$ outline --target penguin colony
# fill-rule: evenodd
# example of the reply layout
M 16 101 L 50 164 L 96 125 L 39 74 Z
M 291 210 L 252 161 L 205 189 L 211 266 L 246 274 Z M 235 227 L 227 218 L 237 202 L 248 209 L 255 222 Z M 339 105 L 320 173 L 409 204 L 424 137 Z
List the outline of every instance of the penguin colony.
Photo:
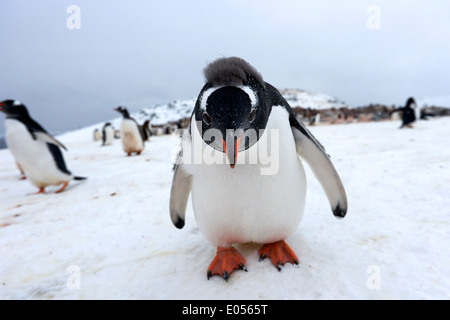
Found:
M 218 275 L 227 280 L 233 270 L 240 269 L 247 271 L 244 257 L 231 245 L 250 242 L 262 244 L 259 254 L 261 259 L 269 258 L 278 270 L 287 262 L 298 264 L 298 258 L 285 241 L 298 227 L 304 211 L 306 191 L 305 173 L 299 156 L 308 163 L 326 193 L 334 216 L 342 219 L 347 213 L 347 197 L 341 180 L 324 148 L 296 118 L 288 103 L 274 87 L 265 81 L 255 68 L 239 57 L 217 59 L 204 69 L 206 83 L 200 92 L 191 119 L 191 123 L 182 140 L 182 149 L 174 169 L 170 200 L 170 214 L 173 224 L 178 228 L 183 228 L 188 199 L 191 194 L 195 218 L 201 232 L 217 249 L 217 253 L 207 269 L 207 277 Z M 268 144 L 267 149 L 279 149 L 279 154 L 274 155 L 278 170 L 270 175 L 263 175 L 264 164 L 260 161 L 249 163 L 244 162 L 263 144 Z M 194 146 L 199 144 L 210 154 L 213 149 L 220 153 L 217 163 L 204 162 L 194 165 L 188 155 L 195 153 Z M 217 133 L 213 140 L 208 132 L 212 130 Z
M 261 244 L 259 255 L 261 260 L 268 258 L 279 271 L 287 262 L 298 265 L 299 259 L 285 241 L 297 228 L 302 218 L 305 205 L 306 189 L 306 178 L 301 158 L 309 165 L 320 183 L 328 199 L 333 215 L 339 218 L 345 217 L 348 207 L 346 193 L 340 178 L 324 148 L 297 118 L 289 105 L 277 89 L 265 81 L 259 72 L 243 59 L 233 57 L 219 59 L 209 64 L 204 70 L 206 81 L 198 96 L 189 125 L 182 138 L 181 150 L 175 165 L 170 195 L 169 212 L 173 224 L 180 229 L 185 225 L 185 216 L 188 199 L 191 195 L 194 212 L 200 231 L 209 242 L 217 248 L 217 253 L 207 269 L 207 278 L 216 275 L 228 281 L 230 274 L 235 270 L 247 270 L 245 258 L 234 248 L 234 244 L 251 242 Z M 47 186 L 62 185 L 56 192 L 64 191 L 71 180 L 83 180 L 87 178 L 74 175 L 68 170 L 61 148 L 67 151 L 66 147 L 51 135 L 38 123 L 32 119 L 25 105 L 16 100 L 6 100 L 0 103 L 0 111 L 5 113 L 6 141 L 20 171 L 38 189 L 38 193 L 44 193 Z M 124 106 L 113 109 L 121 114 L 120 136 L 124 152 L 129 156 L 142 153 L 151 134 L 148 121 L 140 126 Z M 103 146 L 111 145 L 117 134 L 110 122 L 103 125 L 101 136 Z M 201 146 L 201 150 L 214 155 L 215 161 L 192 162 L 190 155 L 195 154 L 195 146 Z M 264 147 L 270 151 L 275 170 L 267 171 L 267 163 L 262 161 L 257 151 Z M 98 128 L 94 133 L 94 141 L 101 140 Z

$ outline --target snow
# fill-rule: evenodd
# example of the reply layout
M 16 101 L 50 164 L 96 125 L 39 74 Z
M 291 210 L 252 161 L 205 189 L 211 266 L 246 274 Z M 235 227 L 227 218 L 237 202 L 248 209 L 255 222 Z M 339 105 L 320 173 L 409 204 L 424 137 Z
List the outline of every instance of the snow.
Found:
M 175 122 L 181 119 L 190 117 L 196 102 L 196 98 L 189 98 L 191 99 L 177 100 L 170 103 L 156 105 L 154 106 L 143 108 L 138 112 L 133 113 L 132 115 L 139 123 L 143 123 L 147 119 L 151 119 L 151 125 L 164 125 L 170 122 Z M 327 94 L 295 89 L 283 89 L 279 91 L 292 107 L 312 108 L 317 110 L 334 108 L 351 107 L 337 98 Z
M 304 90 L 296 89 L 284 89 L 279 90 L 291 107 L 296 107 L 309 108 L 317 110 L 329 109 L 334 108 L 338 109 L 347 107 L 348 108 L 353 107 L 341 101 L 337 98 L 327 94 L 308 91 Z
M 163 125 L 168 123 L 177 121 L 181 119 L 190 117 L 195 106 L 196 98 L 192 98 L 190 99 L 173 101 L 172 103 L 163 104 L 152 106 L 153 107 L 144 108 L 139 112 L 132 115 L 139 123 L 144 122 L 146 119 L 151 118 L 151 125 Z
M 333 217 L 324 193 L 307 166 L 308 191 L 304 218 L 295 234 L 286 240 L 300 259 L 300 266 L 286 265 L 280 273 L 267 261 L 258 261 L 259 244 L 241 244 L 236 246 L 246 260 L 248 272 L 234 271 L 228 282 L 218 277 L 206 278 L 206 269 L 215 254 L 215 248 L 200 234 L 189 203 L 185 228 L 178 230 L 171 224 L 168 210 L 172 171 L 172 156 L 179 140 L 171 136 L 152 137 L 141 156 L 126 157 L 118 140 L 108 147 L 100 147 L 101 142 L 92 141 L 93 126 L 57 137 L 70 150 L 64 153 L 69 169 L 75 174 L 89 177 L 85 182 L 72 182 L 62 194 L 55 194 L 56 187 L 49 187 L 45 195 L 28 194 L 37 191 L 28 181 L 19 180 L 20 175 L 8 150 L 0 150 L 0 299 L 450 299 L 450 258 L 449 251 L 450 229 L 450 149 L 448 143 L 449 117 L 417 122 L 414 129 L 398 129 L 400 123 L 392 121 L 311 127 L 311 131 L 326 148 L 343 180 L 349 200 L 348 216 L 339 220 Z

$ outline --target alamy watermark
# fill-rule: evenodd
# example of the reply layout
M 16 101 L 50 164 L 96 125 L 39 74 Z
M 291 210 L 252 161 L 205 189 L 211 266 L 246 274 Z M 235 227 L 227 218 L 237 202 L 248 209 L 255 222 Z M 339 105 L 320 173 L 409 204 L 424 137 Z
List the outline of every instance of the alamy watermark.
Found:
M 76 30 L 81 29 L 81 10 L 79 6 L 75 5 L 71 5 L 67 7 L 66 12 L 69 15 L 66 20 L 66 25 L 67 29 L 72 30 Z
M 70 275 L 68 276 L 66 284 L 68 289 L 73 290 L 77 290 L 81 289 L 81 268 L 77 265 L 71 265 L 67 267 L 66 272 L 66 273 Z
M 260 130 L 250 129 L 246 130 L 240 129 L 235 130 L 231 129 L 226 129 L 225 138 L 220 130 L 212 128 L 205 131 L 202 136 L 200 135 L 202 123 L 200 120 L 197 124 L 197 128 L 193 127 L 191 135 L 191 144 L 187 147 L 183 148 L 182 161 L 184 165 L 197 165 L 202 164 L 211 165 L 215 164 L 224 165 L 230 165 L 232 164 L 237 166 L 247 164 L 260 166 L 260 175 L 274 175 L 278 172 L 280 164 L 280 133 L 278 129 L 270 129 Z M 186 131 L 182 129 L 177 131 L 174 136 L 183 138 Z M 173 150 L 173 156 L 178 155 L 180 149 Z M 198 132 L 195 131 L 199 128 Z
M 380 266 L 376 265 L 371 265 L 367 267 L 366 273 L 370 275 L 369 276 L 366 281 L 366 285 L 369 290 L 380 290 L 381 288 L 381 270 Z
M 369 14 L 369 15 L 366 21 L 366 25 L 369 30 L 380 30 L 381 28 L 381 10 L 379 6 L 375 5 L 369 5 L 371 6 L 367 7 L 366 13 Z

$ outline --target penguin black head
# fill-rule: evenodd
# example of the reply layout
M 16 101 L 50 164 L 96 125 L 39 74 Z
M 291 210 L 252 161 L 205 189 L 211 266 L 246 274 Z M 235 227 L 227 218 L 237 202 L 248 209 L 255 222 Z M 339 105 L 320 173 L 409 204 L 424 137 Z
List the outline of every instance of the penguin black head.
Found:
M 0 102 L 0 111 L 2 111 L 6 114 L 8 118 L 15 118 L 17 119 L 26 118 L 30 117 L 27 109 L 21 102 L 17 100 L 12 100 L 10 99 Z
M 408 98 L 406 105 L 407 108 L 414 108 L 416 107 L 416 103 L 414 98 L 413 97 L 409 97 L 411 98 Z
M 207 82 L 199 94 L 194 111 L 196 123 L 203 140 L 213 148 L 226 154 L 232 168 L 234 168 L 238 152 L 248 149 L 258 141 L 263 131 L 266 127 L 271 108 L 265 89 L 265 83 L 257 70 L 244 60 L 236 57 L 221 58 L 209 64 L 203 71 Z
M 129 112 L 128 111 L 126 107 L 120 106 L 118 107 L 113 109 L 113 110 L 118 112 L 121 113 L 124 118 L 130 118 Z

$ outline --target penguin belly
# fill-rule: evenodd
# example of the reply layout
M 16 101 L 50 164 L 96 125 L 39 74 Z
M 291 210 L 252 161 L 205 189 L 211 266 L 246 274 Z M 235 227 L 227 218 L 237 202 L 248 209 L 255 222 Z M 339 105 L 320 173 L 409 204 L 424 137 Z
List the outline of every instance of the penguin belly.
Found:
M 105 140 L 104 145 L 108 145 L 106 146 L 112 145 L 114 138 L 114 130 L 111 126 L 107 126 L 104 130 L 105 134 Z
M 228 164 L 195 164 L 187 166 L 192 176 L 192 187 L 191 191 L 194 214 L 201 233 L 214 245 L 218 247 L 227 247 L 234 243 L 270 243 L 287 238 L 296 230 L 300 222 L 304 211 L 306 192 L 306 179 L 304 169 L 297 153 L 291 128 L 288 119 L 289 115 L 283 107 L 274 107 L 265 131 L 258 142 L 250 148 L 238 153 L 237 164 L 233 170 Z M 278 155 L 275 149 L 269 145 L 271 161 L 278 161 L 277 165 L 270 163 L 278 170 L 270 174 L 262 174 L 261 170 L 268 167 L 259 163 L 240 163 L 253 152 L 257 152 L 264 140 L 270 143 L 277 143 L 279 147 Z M 196 127 L 193 127 L 193 139 L 201 139 Z M 272 129 L 277 130 L 278 138 L 275 142 L 272 141 Z M 210 148 L 205 143 L 205 148 Z
M 124 151 L 127 153 L 136 152 L 140 152 L 144 149 L 144 145 L 137 123 L 132 120 L 128 119 L 123 119 L 121 125 L 122 146 Z
M 26 176 L 30 182 L 38 188 L 50 185 L 58 185 L 64 182 L 72 180 L 72 175 L 65 173 L 58 169 L 57 165 L 48 147 L 47 143 L 38 139 L 34 140 L 26 126 L 19 121 L 11 119 L 6 119 L 5 123 L 6 131 L 6 142 L 11 152 L 16 160 L 21 166 Z

